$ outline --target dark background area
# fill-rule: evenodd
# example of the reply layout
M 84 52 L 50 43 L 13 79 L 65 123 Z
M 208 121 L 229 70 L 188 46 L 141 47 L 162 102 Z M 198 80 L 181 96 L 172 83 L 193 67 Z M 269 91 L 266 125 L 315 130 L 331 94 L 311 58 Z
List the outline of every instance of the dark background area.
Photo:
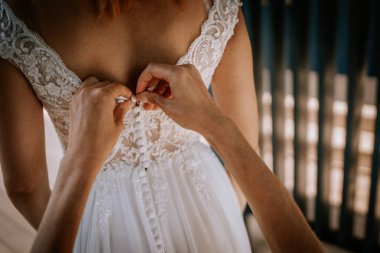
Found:
M 260 134 L 261 155 L 273 172 L 280 178 L 291 193 L 315 232 L 324 241 L 355 252 L 380 252 L 379 226 L 380 221 L 379 152 L 380 128 L 378 79 L 379 81 L 379 67 L 380 1 L 376 0 L 359 1 L 351 0 L 244 0 L 242 6 L 251 39 L 254 58 L 255 83 L 260 111 Z M 247 208 L 246 215 L 250 215 L 251 211 Z

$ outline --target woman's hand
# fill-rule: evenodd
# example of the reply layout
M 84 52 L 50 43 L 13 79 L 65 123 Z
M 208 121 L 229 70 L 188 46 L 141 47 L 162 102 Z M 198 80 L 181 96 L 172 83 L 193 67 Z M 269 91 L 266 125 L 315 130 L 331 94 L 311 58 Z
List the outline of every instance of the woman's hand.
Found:
M 137 92 L 136 99 L 142 102 L 159 106 L 166 114 L 183 127 L 205 134 L 210 131 L 210 126 L 218 126 L 214 124 L 224 119 L 224 115 L 217 107 L 207 90 L 198 70 L 194 66 L 189 64 L 185 65 L 174 66 L 163 64 L 150 63 L 139 77 L 136 90 Z M 158 84 L 159 87 L 154 87 Z
M 268 168 L 248 142 L 233 121 L 223 114 L 216 106 L 209 95 L 197 70 L 192 65 L 173 66 L 158 64 L 151 64 L 142 72 L 137 85 L 139 93 L 136 98 L 143 102 L 147 102 L 157 105 L 176 121 L 183 126 L 199 132 L 204 135 L 223 161 L 224 165 L 234 178 L 247 199 L 268 242 L 272 252 L 324 252 L 322 245 L 307 223 L 301 212 L 287 190 Z M 151 80 L 155 78 L 159 78 L 168 83 L 172 93 L 170 97 L 166 97 L 155 92 L 143 91 L 152 87 Z
M 70 107 L 70 127 L 68 147 L 63 158 L 60 163 L 59 171 L 55 185 L 36 237 L 33 247 L 31 252 L 72 252 L 81 217 L 90 191 L 97 174 L 107 156 L 112 150 L 122 130 L 125 113 L 135 105 L 130 99 L 125 102 L 116 102 L 116 98 L 120 96 L 130 98 L 132 93 L 124 84 L 108 81 L 99 82 L 96 77 L 90 77 L 84 80 L 80 88 L 73 97 Z
M 127 98 L 131 97 L 132 93 L 124 84 L 108 81 L 100 82 L 96 77 L 88 77 L 83 82 L 81 87 L 73 97 L 70 110 L 70 127 L 68 148 L 67 153 L 72 154 L 78 159 L 83 159 L 87 161 L 91 160 L 97 163 L 103 163 L 107 156 L 112 150 L 123 128 L 123 122 L 125 113 L 135 105 L 131 100 L 121 103 L 116 104 L 114 99 L 119 96 L 123 96 Z

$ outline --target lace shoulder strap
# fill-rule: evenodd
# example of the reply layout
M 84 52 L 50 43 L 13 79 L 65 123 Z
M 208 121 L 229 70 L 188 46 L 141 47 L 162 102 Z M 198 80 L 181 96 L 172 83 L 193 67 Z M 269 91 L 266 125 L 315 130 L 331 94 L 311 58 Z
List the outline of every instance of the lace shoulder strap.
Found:
M 191 45 L 187 54 L 179 60 L 177 64 L 183 64 L 190 63 L 195 65 L 200 72 L 207 86 L 211 84 L 212 77 L 222 57 L 228 41 L 233 36 L 235 27 L 239 20 L 238 15 L 239 8 L 242 4 L 241 0 L 213 0 L 213 4 L 209 10 L 208 18 L 202 26 L 200 35 Z
M 10 10 L 5 1 L 0 0 L 0 57 L 8 60 L 14 64 L 18 68 L 23 72 L 24 67 L 21 60 L 22 54 L 26 51 L 21 47 L 16 49 L 15 45 L 20 35 L 24 33 L 23 29 L 18 25 L 14 22 L 14 14 Z
M 25 76 L 29 81 L 41 101 L 48 107 L 55 107 L 68 108 L 72 95 L 78 88 L 80 81 L 77 76 L 68 69 L 56 52 L 49 47 L 39 35 L 29 29 L 14 13 L 4 0 L 0 0 L 0 57 L 9 61 L 15 65 Z

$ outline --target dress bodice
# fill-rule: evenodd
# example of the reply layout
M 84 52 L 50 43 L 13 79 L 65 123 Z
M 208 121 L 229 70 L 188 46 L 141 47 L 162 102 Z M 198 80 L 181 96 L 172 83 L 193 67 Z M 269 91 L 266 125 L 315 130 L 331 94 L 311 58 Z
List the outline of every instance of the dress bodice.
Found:
M 13 12 L 4 0 L 0 0 L 0 57 L 8 60 L 16 66 L 25 76 L 29 81 L 36 94 L 51 118 L 59 137 L 64 150 L 67 146 L 69 129 L 69 110 L 71 99 L 82 83 L 78 76 L 66 66 L 59 55 L 45 43 L 41 36 L 30 30 Z M 127 112 L 125 116 L 125 126 L 116 146 L 108 158 L 106 163 L 115 169 L 120 163 L 135 166 L 140 165 L 144 167 L 144 163 L 162 160 L 178 152 L 189 143 L 199 140 L 199 134 L 181 127 L 165 115 L 162 110 L 150 111 L 145 111 L 136 106 L 133 110 Z M 176 64 L 193 64 L 200 72 L 204 83 L 209 86 L 214 72 L 220 61 L 228 41 L 234 33 L 234 28 L 238 20 L 238 9 L 241 4 L 240 0 L 214 0 L 208 11 L 208 16 L 201 28 L 201 33 L 192 43 L 188 49 L 187 53 L 178 60 Z

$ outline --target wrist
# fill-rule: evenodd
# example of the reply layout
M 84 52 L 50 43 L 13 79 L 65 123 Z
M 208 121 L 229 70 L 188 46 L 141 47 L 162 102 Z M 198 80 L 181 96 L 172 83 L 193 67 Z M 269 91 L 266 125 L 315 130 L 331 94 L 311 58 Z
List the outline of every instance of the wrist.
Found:
M 106 154 L 104 151 L 104 146 L 98 145 L 100 144 L 82 145 L 72 145 L 69 141 L 69 144 L 64 155 L 68 159 L 72 160 L 72 162 L 75 162 L 83 164 L 86 163 L 91 163 L 95 164 L 102 163 L 106 160 Z
M 90 155 L 85 155 L 78 152 L 72 152 L 72 150 L 67 150 L 63 157 L 61 161 L 60 168 L 61 169 L 70 171 L 71 174 L 75 174 L 79 176 L 83 176 L 87 177 L 92 175 L 96 175 L 97 173 L 100 169 L 104 162 L 103 160 L 93 157 Z
M 214 142 L 214 140 L 217 140 L 224 137 L 226 133 L 230 132 L 230 130 L 234 125 L 233 121 L 232 120 L 222 113 L 215 115 L 206 125 L 203 129 L 204 129 L 201 134 L 208 140 Z

